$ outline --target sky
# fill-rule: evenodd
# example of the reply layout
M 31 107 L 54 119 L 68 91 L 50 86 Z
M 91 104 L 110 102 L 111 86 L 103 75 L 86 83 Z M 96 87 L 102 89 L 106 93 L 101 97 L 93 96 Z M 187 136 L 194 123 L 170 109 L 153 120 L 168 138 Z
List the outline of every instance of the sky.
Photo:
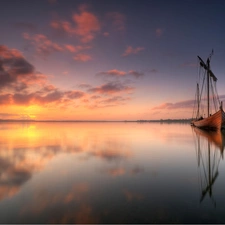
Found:
M 211 68 L 218 79 L 217 89 L 222 101 L 225 95 L 225 30 L 224 26 L 225 16 L 225 0 L 219 0 L 119 0 L 0 0 L 0 110 L 0 119 L 70 120 L 130 120 L 163 119 L 183 119 L 192 117 L 198 69 L 197 55 L 206 60 L 213 48 L 214 52 L 211 61 Z

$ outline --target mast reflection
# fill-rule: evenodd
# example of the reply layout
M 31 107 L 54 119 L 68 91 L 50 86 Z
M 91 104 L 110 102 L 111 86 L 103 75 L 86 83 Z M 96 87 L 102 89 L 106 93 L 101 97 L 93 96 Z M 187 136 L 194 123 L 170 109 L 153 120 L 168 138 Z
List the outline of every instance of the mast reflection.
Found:
M 202 130 L 195 127 L 193 127 L 193 133 L 195 134 L 196 146 L 197 161 L 199 170 L 200 185 L 201 191 L 200 198 L 200 202 L 202 202 L 206 196 L 208 194 L 214 205 L 216 208 L 216 202 L 213 197 L 213 186 L 219 174 L 218 168 L 222 157 L 223 160 L 223 155 L 225 144 L 225 134 L 224 132 L 219 130 L 215 131 Z

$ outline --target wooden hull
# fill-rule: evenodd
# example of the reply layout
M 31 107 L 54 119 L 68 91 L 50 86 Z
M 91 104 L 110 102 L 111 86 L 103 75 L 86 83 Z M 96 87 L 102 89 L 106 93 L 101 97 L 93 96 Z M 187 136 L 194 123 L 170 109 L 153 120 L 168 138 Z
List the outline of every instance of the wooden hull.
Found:
M 212 115 L 206 118 L 199 120 L 193 120 L 191 124 L 196 127 L 203 129 L 211 130 L 215 130 L 225 128 L 225 113 L 221 108 L 219 111 Z

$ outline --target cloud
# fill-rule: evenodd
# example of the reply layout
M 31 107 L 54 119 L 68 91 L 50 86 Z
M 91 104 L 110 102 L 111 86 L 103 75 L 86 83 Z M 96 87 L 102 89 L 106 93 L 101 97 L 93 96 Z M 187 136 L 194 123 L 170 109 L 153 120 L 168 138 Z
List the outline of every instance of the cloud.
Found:
M 106 83 L 97 87 L 92 88 L 88 89 L 88 91 L 93 93 L 108 94 L 112 94 L 120 92 L 130 92 L 134 90 L 134 87 L 131 87 L 119 82 L 109 82 L 107 83 Z
M 41 55 L 47 56 L 53 53 L 62 52 L 77 53 L 87 49 L 90 49 L 91 47 L 92 46 L 82 45 L 77 45 L 65 44 L 61 44 L 61 45 L 57 43 L 52 41 L 46 36 L 42 34 L 29 35 L 28 33 L 24 33 L 23 36 L 25 40 L 30 41 L 31 45 L 34 47 L 36 52 Z M 75 57 L 80 58 L 82 59 L 80 61 L 87 59 L 88 54 L 81 54 Z M 86 59 L 85 57 L 86 55 Z
M 131 76 L 129 75 L 136 77 L 134 78 L 138 78 L 144 75 L 145 74 L 137 71 L 131 70 L 129 72 L 121 71 L 116 69 L 112 69 L 114 70 L 104 71 L 100 72 L 95 75 L 109 76 L 116 77 L 120 77 Z
M 157 28 L 155 31 L 155 33 L 157 37 L 161 37 L 162 36 L 164 32 L 162 28 Z
M 14 25 L 14 27 L 19 29 L 26 30 L 33 32 L 37 30 L 37 25 L 34 24 L 29 22 L 16 22 Z
M 98 19 L 93 13 L 85 11 L 82 11 L 80 14 L 76 13 L 72 16 L 74 23 L 75 21 L 76 27 L 74 30 L 75 34 L 79 36 L 81 38 L 81 42 L 86 43 L 91 41 L 94 39 L 96 32 L 100 31 L 101 25 L 100 27 L 100 23 Z
M 65 47 L 65 49 L 72 53 L 75 53 L 86 49 L 90 49 L 91 47 L 90 46 L 86 46 L 78 45 L 76 46 L 67 44 L 63 46 Z
M 75 36 L 83 43 L 87 43 L 93 40 L 98 32 L 101 30 L 101 24 L 99 20 L 95 14 L 88 11 L 86 5 L 81 5 L 79 8 L 79 13 L 75 13 L 72 15 L 72 19 L 73 23 L 67 21 L 63 21 L 55 20 L 50 23 L 50 25 L 52 28 L 60 33 L 62 33 L 66 34 L 70 36 Z
M 0 117 L 4 118 L 13 117 L 18 117 L 20 114 L 4 113 L 0 113 Z M 0 103 L 1 105 L 1 101 Z
M 127 81 L 122 82 L 118 80 L 104 83 L 98 86 L 92 86 L 85 83 L 77 85 L 79 86 L 77 87 L 86 89 L 86 92 L 74 89 L 75 90 L 61 90 L 49 82 L 46 75 L 36 71 L 33 65 L 28 62 L 18 50 L 10 49 L 5 46 L 0 46 L 0 76 L 1 80 L 0 85 L 0 105 L 36 105 L 52 107 L 67 107 L 74 104 L 78 101 L 82 105 L 90 108 L 103 107 L 107 107 L 126 104 L 131 99 L 130 96 L 123 96 L 125 95 L 129 95 L 136 89 L 127 83 Z M 108 76 L 133 76 L 138 78 L 144 74 L 134 71 L 127 72 L 116 70 L 111 70 L 106 72 L 101 73 Z
M 12 95 L 8 93 L 6 94 L 0 94 L 0 105 L 7 105 L 12 103 Z
M 36 71 L 33 65 L 30 64 L 22 55 L 19 51 L 14 49 L 10 49 L 5 46 L 0 46 L 0 92 L 0 104 L 3 105 L 15 104 L 18 105 L 24 105 L 35 104 L 42 105 L 54 103 L 62 104 L 66 102 L 68 103 L 85 96 L 85 93 L 80 91 L 74 90 L 70 90 L 64 91 L 60 90 L 56 87 L 48 82 L 47 77 L 39 72 Z
M 197 67 L 197 63 L 186 62 L 186 63 L 181 64 L 182 67 Z
M 108 75 L 112 76 L 116 76 L 121 77 L 126 75 L 127 73 L 125 71 L 121 71 L 114 69 L 113 70 L 105 71 L 100 72 L 95 75 L 107 75 L 108 77 Z
M 51 21 L 50 26 L 56 31 L 58 35 L 63 35 L 61 34 L 70 36 L 74 35 L 74 28 L 73 28 L 71 23 L 67 21 L 63 21 L 53 20 L 55 21 Z
M 156 69 L 152 69 L 148 72 L 153 73 L 157 73 L 159 71 Z
M 51 4 L 56 4 L 57 2 L 57 0 L 49 0 L 47 1 Z
M 72 58 L 76 61 L 79 61 L 84 62 L 92 60 L 92 57 L 90 55 L 86 54 L 78 54 Z
M 153 108 L 152 108 L 153 110 L 170 109 L 177 109 L 190 108 L 192 109 L 194 104 L 194 100 L 185 100 L 187 101 L 182 101 L 174 103 L 164 103 L 160 105 Z
M 142 47 L 133 48 L 132 46 L 128 46 L 125 50 L 123 54 L 122 55 L 122 56 L 126 56 L 134 54 L 138 54 L 139 52 L 144 50 L 144 48 Z
M 24 39 L 31 41 L 31 43 L 36 49 L 37 53 L 39 53 L 45 55 L 49 55 L 54 52 L 60 52 L 64 51 L 64 48 L 58 44 L 48 39 L 45 35 L 41 34 L 38 34 L 31 36 L 27 33 L 24 33 L 23 35 Z
M 37 83 L 42 83 L 42 84 L 46 82 L 46 76 L 40 73 L 36 72 L 34 66 L 29 63 L 18 50 L 12 49 L 10 49 L 5 46 L 0 46 L 0 81 L 1 79 L 0 86 L 0 90 L 3 89 L 14 89 L 18 91 L 21 90 L 27 89 L 28 85 L 28 84 Z
M 128 74 L 134 76 L 136 78 L 138 78 L 144 76 L 144 73 L 135 71 L 133 70 L 131 70 L 131 72 L 130 70 Z
M 67 91 L 69 92 L 65 92 L 65 94 L 68 98 L 73 99 L 77 99 L 82 97 L 85 96 L 85 93 L 81 91 Z
M 98 103 L 103 104 L 104 104 L 104 107 L 119 105 L 123 105 L 124 104 L 129 100 L 131 99 L 130 97 L 114 96 L 113 97 L 104 99 L 99 101 Z
M 104 31 L 103 36 L 108 37 L 110 35 L 109 32 L 105 32 Z
M 107 17 L 112 20 L 112 24 L 115 29 L 119 31 L 124 31 L 125 29 L 126 18 L 125 15 L 118 12 L 109 12 L 111 13 L 107 13 Z
M 90 84 L 82 83 L 77 86 L 80 88 L 86 88 L 84 89 L 88 88 L 91 88 L 91 85 Z

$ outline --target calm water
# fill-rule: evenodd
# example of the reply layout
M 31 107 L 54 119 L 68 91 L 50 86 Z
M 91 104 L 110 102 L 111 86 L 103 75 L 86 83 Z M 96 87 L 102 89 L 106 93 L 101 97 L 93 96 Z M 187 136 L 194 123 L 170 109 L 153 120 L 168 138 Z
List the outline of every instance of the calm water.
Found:
M 0 223 L 225 223 L 225 162 L 223 158 L 223 135 L 219 133 L 199 133 L 199 131 L 193 130 L 189 124 L 132 123 L 61 123 L 0 123 Z

